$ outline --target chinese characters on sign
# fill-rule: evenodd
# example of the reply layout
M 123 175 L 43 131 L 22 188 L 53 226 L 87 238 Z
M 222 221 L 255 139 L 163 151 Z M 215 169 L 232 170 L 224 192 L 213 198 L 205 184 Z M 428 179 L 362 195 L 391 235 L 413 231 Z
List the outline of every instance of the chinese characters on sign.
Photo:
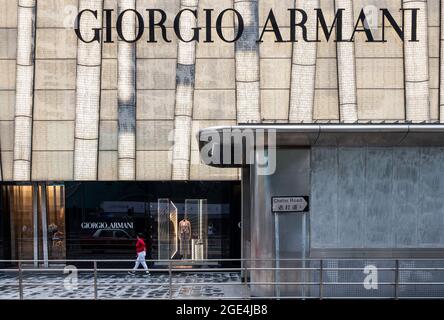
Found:
M 293 197 L 272 197 L 272 213 L 287 212 L 309 212 L 309 196 L 295 196 Z

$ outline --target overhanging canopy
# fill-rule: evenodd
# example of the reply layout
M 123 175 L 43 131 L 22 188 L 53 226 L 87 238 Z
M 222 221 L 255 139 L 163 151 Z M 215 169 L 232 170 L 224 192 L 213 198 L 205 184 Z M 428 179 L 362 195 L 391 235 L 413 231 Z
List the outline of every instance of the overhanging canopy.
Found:
M 267 134 L 273 132 L 276 137 L 274 146 L 278 148 L 287 147 L 309 147 L 313 146 L 350 147 L 412 147 L 417 146 L 444 147 L 444 125 L 438 124 L 318 124 L 281 124 L 262 124 L 260 125 L 244 125 L 211 127 L 200 130 L 197 137 L 200 150 L 211 143 L 211 148 L 219 148 L 219 153 L 222 157 L 224 148 L 239 146 L 241 142 L 245 148 L 245 139 L 224 139 L 224 135 L 236 133 L 247 136 L 253 136 L 256 144 L 258 133 L 265 134 L 264 141 L 267 145 Z M 224 164 L 208 164 L 219 167 L 236 167 L 240 165 L 228 164 L 224 160 Z

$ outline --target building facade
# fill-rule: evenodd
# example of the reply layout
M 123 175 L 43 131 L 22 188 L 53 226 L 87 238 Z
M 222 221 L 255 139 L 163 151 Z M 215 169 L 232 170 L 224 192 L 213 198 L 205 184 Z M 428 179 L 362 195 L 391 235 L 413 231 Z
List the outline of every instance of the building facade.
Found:
M 270 206 L 268 196 L 278 196 L 287 189 L 312 199 L 309 219 L 289 217 L 287 223 L 281 224 L 282 234 L 294 234 L 295 247 L 281 247 L 292 258 L 350 256 L 357 248 L 359 258 L 374 249 L 388 249 L 391 253 L 382 257 L 392 258 L 396 249 L 432 249 L 431 257 L 444 246 L 441 202 L 429 201 L 427 192 L 420 193 L 430 220 L 419 228 L 434 230 L 432 235 L 417 232 L 415 239 L 408 236 L 419 225 L 411 214 L 409 227 L 399 228 L 394 221 L 384 225 L 373 220 L 386 219 L 382 198 L 387 190 L 398 190 L 391 203 L 403 202 L 403 192 L 414 193 L 413 189 L 399 191 L 406 180 L 434 190 L 433 197 L 440 198 L 441 187 L 434 188 L 434 175 L 421 176 L 414 168 L 424 167 L 431 172 L 438 172 L 442 144 L 430 134 L 405 147 L 388 133 L 386 138 L 350 141 L 336 138 L 318 147 L 314 142 L 300 142 L 297 135 L 284 137 L 278 151 L 277 174 L 265 182 L 254 176 L 255 166 L 208 166 L 201 161 L 199 132 L 208 127 L 230 128 L 237 125 L 255 125 L 274 130 L 287 125 L 303 132 L 306 125 L 346 125 L 393 124 L 399 135 L 407 134 L 410 124 L 428 126 L 440 134 L 444 107 L 444 11 L 441 0 L 81 0 L 0 0 L 0 110 L 1 250 L 4 258 L 44 260 L 84 257 L 107 257 L 129 253 L 128 245 L 138 231 L 144 233 L 154 245 L 153 257 L 177 258 L 179 247 L 178 220 L 193 216 L 195 233 L 189 238 L 195 258 L 276 258 L 275 243 L 279 230 L 267 216 Z M 335 13 L 342 10 L 342 34 L 354 41 L 335 41 L 321 36 L 321 41 L 276 41 L 276 32 L 264 32 L 262 42 L 257 41 L 269 23 L 271 9 L 284 39 L 304 37 L 302 28 L 291 29 L 291 9 L 300 8 L 307 13 L 306 37 L 315 39 L 321 27 L 315 9 L 321 9 L 328 29 L 335 25 Z M 180 10 L 197 10 L 197 15 L 183 14 L 179 25 L 185 39 L 192 38 L 194 29 L 214 34 L 213 42 L 180 41 L 174 34 L 174 21 Z M 352 217 L 355 211 L 368 212 L 369 228 L 365 229 Z M 143 14 L 144 29 L 131 13 L 122 18 L 119 31 L 118 16 L 134 9 Z M 150 18 L 164 21 L 165 28 L 148 29 Z M 269 243 L 252 255 L 248 248 L 257 248 L 263 235 Z M 244 32 L 237 41 L 223 41 L 218 31 L 231 40 L 242 27 Z M 383 17 L 381 9 L 388 9 L 399 28 Z M 401 169 L 395 165 L 394 157 L 411 159 Z M 337 134 L 353 136 L 359 131 L 335 128 Z M 93 39 L 98 33 L 99 41 L 81 41 L 75 33 L 76 25 L 85 39 Z M 358 194 L 349 202 L 336 199 L 349 192 Z M 305 184 L 299 185 L 290 178 L 293 174 L 302 174 Z M 376 200 L 381 206 L 370 210 L 364 199 Z M 144 34 L 136 43 L 118 38 L 133 39 L 142 28 Z M 332 211 L 336 229 L 326 229 Z M 352 179 L 365 169 L 376 174 Z M 386 181 L 383 175 L 388 172 L 400 175 Z M 370 42 L 364 28 L 380 41 Z M 368 194 L 364 186 L 370 184 L 377 194 Z M 258 279 L 276 280 L 275 275 L 265 274 Z M 113 31 L 111 40 L 105 37 L 104 29 Z M 77 24 L 76 17 L 84 10 L 88 11 Z M 258 288 L 258 295 L 264 295 L 269 288 Z M 232 8 L 244 18 L 241 25 Z M 365 13 L 367 21 L 359 21 L 361 11 Z M 162 41 L 163 32 L 169 35 L 170 41 Z M 300 173 L 295 164 L 301 164 L 306 170 Z M 334 208 L 325 207 L 335 197 Z M 213 9 L 211 22 L 206 9 Z M 157 37 L 158 42 L 148 42 L 149 37 Z M 344 230 L 348 232 L 349 237 L 340 237 Z M 408 40 L 413 33 L 417 41 Z

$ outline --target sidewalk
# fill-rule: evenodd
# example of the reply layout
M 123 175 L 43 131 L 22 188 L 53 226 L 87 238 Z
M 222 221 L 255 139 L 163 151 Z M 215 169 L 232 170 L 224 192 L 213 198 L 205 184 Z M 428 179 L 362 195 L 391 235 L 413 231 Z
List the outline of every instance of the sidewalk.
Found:
M 134 276 L 129 275 L 125 272 L 99 274 L 97 282 L 97 293 L 98 299 L 170 299 L 169 274 L 152 273 L 148 276 L 140 273 Z M 192 273 L 174 274 L 172 278 L 172 299 L 207 299 L 235 297 L 242 297 L 246 291 L 238 273 Z M 67 275 L 54 272 L 45 274 L 31 273 L 25 274 L 23 278 L 23 299 L 94 299 L 94 279 L 91 273 L 79 272 L 77 279 L 77 286 L 75 281 L 70 283 Z M 9 274 L 1 273 L 0 278 L 0 299 L 19 299 L 19 281 L 16 274 Z M 194 283 L 213 283 L 210 285 L 191 285 Z M 216 285 L 221 282 L 225 285 Z

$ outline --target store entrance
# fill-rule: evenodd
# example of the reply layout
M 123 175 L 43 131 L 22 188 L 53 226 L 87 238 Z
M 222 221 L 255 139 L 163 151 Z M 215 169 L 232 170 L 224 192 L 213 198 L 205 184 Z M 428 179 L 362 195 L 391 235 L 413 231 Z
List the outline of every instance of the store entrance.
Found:
M 7 259 L 18 260 L 25 260 L 24 265 L 31 265 L 49 267 L 49 260 L 63 260 L 66 256 L 65 233 L 65 203 L 64 186 L 59 184 L 33 183 L 34 184 L 12 185 L 2 185 L 2 200 L 3 223 L 10 225 L 8 239 L 10 250 L 9 250 Z

